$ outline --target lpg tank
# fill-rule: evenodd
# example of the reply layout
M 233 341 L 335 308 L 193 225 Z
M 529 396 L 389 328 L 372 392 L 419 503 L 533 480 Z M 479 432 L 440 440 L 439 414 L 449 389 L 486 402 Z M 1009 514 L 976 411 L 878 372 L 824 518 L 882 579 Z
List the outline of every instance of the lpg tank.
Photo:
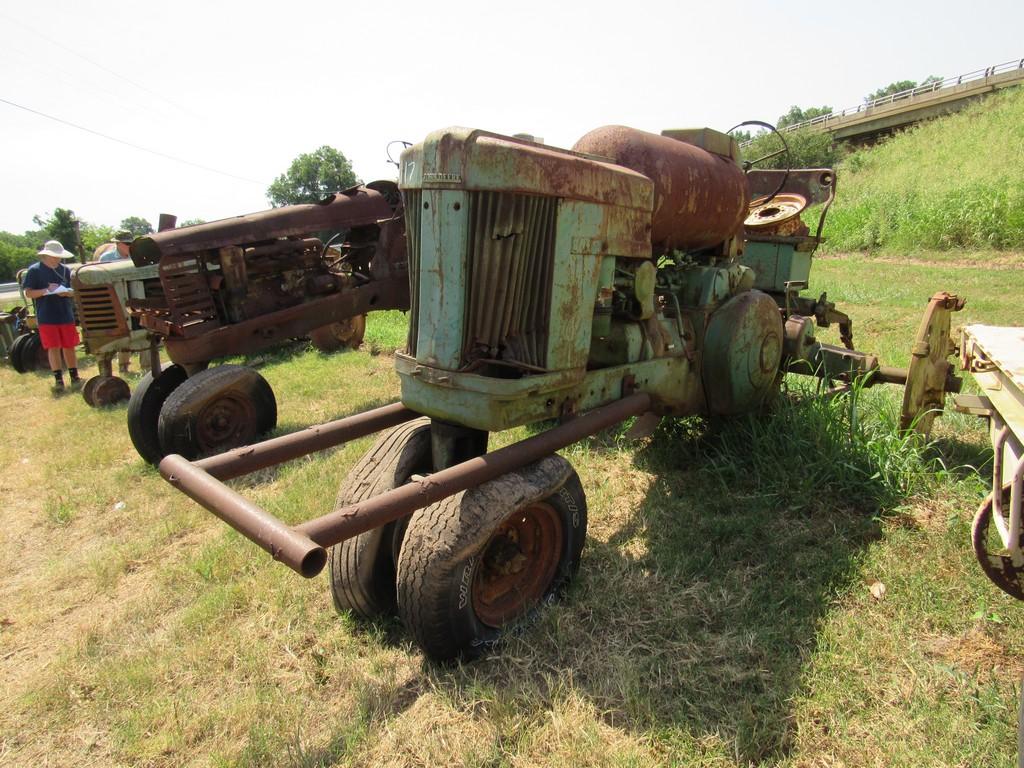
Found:
M 721 243 L 740 231 L 748 209 L 749 195 L 746 177 L 741 168 L 730 158 L 715 154 L 689 143 L 623 126 L 605 126 L 589 132 L 576 143 L 572 150 L 606 157 L 620 165 L 643 174 L 652 180 L 654 187 L 654 204 L 651 239 L 655 254 L 674 250 L 696 250 Z

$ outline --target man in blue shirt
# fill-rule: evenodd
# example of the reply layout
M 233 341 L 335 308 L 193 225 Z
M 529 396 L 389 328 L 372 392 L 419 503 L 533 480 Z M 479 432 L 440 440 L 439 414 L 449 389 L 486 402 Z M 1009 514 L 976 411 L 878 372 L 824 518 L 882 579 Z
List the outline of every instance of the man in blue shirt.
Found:
M 50 366 L 55 378 L 54 390 L 59 392 L 64 390 L 62 363 L 68 367 L 72 387 L 80 383 L 77 367 L 76 348 L 80 340 L 74 322 L 71 285 L 71 271 L 61 261 L 74 258 L 74 254 L 64 249 L 61 243 L 50 239 L 37 254 L 40 260 L 26 271 L 23 281 L 24 294 L 27 298 L 35 300 L 37 320 L 42 347 L 47 350 Z
M 121 231 L 115 235 L 112 242 L 107 244 L 107 248 L 101 254 L 97 260 L 101 262 L 105 262 L 119 260 L 129 258 L 130 254 L 129 247 L 134 238 L 129 231 Z

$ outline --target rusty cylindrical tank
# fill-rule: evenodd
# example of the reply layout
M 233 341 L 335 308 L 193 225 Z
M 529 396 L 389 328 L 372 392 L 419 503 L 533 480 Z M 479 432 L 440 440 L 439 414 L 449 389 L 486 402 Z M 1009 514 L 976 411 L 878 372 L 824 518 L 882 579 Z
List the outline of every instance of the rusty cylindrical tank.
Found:
M 654 203 L 651 238 L 655 253 L 662 253 L 672 249 L 693 250 L 715 245 L 736 234 L 742 226 L 748 210 L 749 193 L 745 174 L 735 162 L 681 141 L 623 126 L 605 126 L 589 132 L 576 143 L 572 150 L 602 156 L 650 178 L 654 185 Z

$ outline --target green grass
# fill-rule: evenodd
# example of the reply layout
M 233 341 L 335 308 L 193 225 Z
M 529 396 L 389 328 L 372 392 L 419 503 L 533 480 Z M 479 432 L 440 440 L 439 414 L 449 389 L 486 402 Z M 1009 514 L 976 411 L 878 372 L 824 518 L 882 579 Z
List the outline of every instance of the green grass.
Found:
M 956 114 L 927 122 L 874 146 L 850 154 L 838 167 L 837 199 L 826 224 L 827 248 L 836 251 L 871 249 L 912 252 L 928 249 L 1018 249 L 1024 247 L 1024 89 L 1012 88 L 991 95 Z
M 1021 609 L 986 580 L 969 551 L 969 518 L 984 494 L 990 451 L 982 422 L 946 414 L 928 444 L 896 435 L 897 390 L 881 387 L 859 392 L 856 411 L 845 398 L 826 402 L 795 380 L 790 397 L 764 417 L 735 419 L 712 429 L 697 419 L 666 423 L 651 439 L 627 443 L 620 428 L 563 451 L 579 472 L 588 498 L 590 522 L 582 569 L 568 596 L 492 655 L 474 664 L 443 668 L 427 664 L 397 621 L 366 625 L 334 613 L 324 579 L 300 579 L 170 487 L 136 457 L 124 430 L 125 407 L 91 410 L 76 396 L 50 397 L 46 375 L 18 376 L 4 366 L 0 371 L 0 412 L 11 415 L 0 449 L 0 565 L 6 576 L 0 588 L 0 762 L 13 765 L 274 766 L 460 765 L 737 766 L 1012 765 L 1024 632 Z M 881 352 L 886 363 L 905 364 L 924 302 L 937 289 L 961 290 L 969 301 L 958 322 L 1014 320 L 1024 276 L 1016 262 L 995 273 L 970 260 L 926 262 L 858 257 L 818 259 L 811 281 L 854 316 L 858 348 Z M 301 343 L 249 358 L 278 393 L 280 434 L 398 399 L 390 350 L 404 342 L 402 314 L 371 315 L 363 350 L 326 356 Z M 371 443 L 366 439 L 237 480 L 236 489 L 289 522 L 331 509 L 341 479 Z M 520 429 L 494 436 L 495 447 L 529 434 Z M 887 585 L 883 600 L 870 595 L 875 580 Z M 17 418 L 44 409 L 46 420 Z

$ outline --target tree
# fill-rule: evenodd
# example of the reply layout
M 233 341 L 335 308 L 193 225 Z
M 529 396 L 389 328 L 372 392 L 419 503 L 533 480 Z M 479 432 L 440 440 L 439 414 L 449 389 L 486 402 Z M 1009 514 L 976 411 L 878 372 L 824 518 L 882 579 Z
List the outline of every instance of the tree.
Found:
M 359 183 L 349 161 L 340 151 L 325 145 L 313 152 L 299 155 L 291 164 L 287 172 L 277 177 L 267 190 L 267 197 L 273 207 L 302 203 L 316 202 L 330 195 L 351 187 Z
M 919 87 L 941 82 L 943 78 L 935 75 L 930 75 L 919 83 L 911 80 L 905 80 L 893 82 L 886 86 L 871 93 L 864 98 L 865 103 L 867 103 Z
M 810 168 L 833 167 L 838 159 L 836 146 L 829 132 L 808 127 L 783 134 L 790 153 L 781 152 L 758 163 L 755 167 L 761 169 L 784 168 L 788 166 L 792 168 Z M 784 148 L 780 139 L 775 133 L 763 132 L 754 137 L 751 143 L 742 149 L 742 159 L 752 161 L 772 154 Z
M 77 252 L 79 247 L 78 222 L 72 209 L 55 208 L 51 217 L 45 219 L 37 215 L 33 217 L 33 221 L 44 230 L 45 234 L 51 239 L 57 240 L 68 250 Z
M 149 221 L 141 217 L 136 216 L 132 216 L 123 219 L 119 226 L 120 230 L 130 232 L 134 238 L 153 233 L 153 228 Z
M 20 269 L 28 266 L 37 260 L 36 252 L 42 240 L 36 245 L 31 245 L 26 242 L 27 238 L 0 231 L 0 282 L 14 281 L 17 273 Z
M 205 219 L 199 218 L 191 218 L 183 221 L 177 224 L 177 227 L 180 228 L 199 225 L 207 223 Z
M 106 225 L 97 225 L 86 222 L 83 222 L 80 227 L 81 238 L 83 247 L 87 254 L 92 254 L 101 244 L 112 242 L 115 232 L 114 228 Z
M 821 116 L 831 114 L 833 110 L 830 106 L 815 107 L 811 107 L 805 110 L 793 105 L 787 113 L 778 118 L 776 127 L 779 129 Z

